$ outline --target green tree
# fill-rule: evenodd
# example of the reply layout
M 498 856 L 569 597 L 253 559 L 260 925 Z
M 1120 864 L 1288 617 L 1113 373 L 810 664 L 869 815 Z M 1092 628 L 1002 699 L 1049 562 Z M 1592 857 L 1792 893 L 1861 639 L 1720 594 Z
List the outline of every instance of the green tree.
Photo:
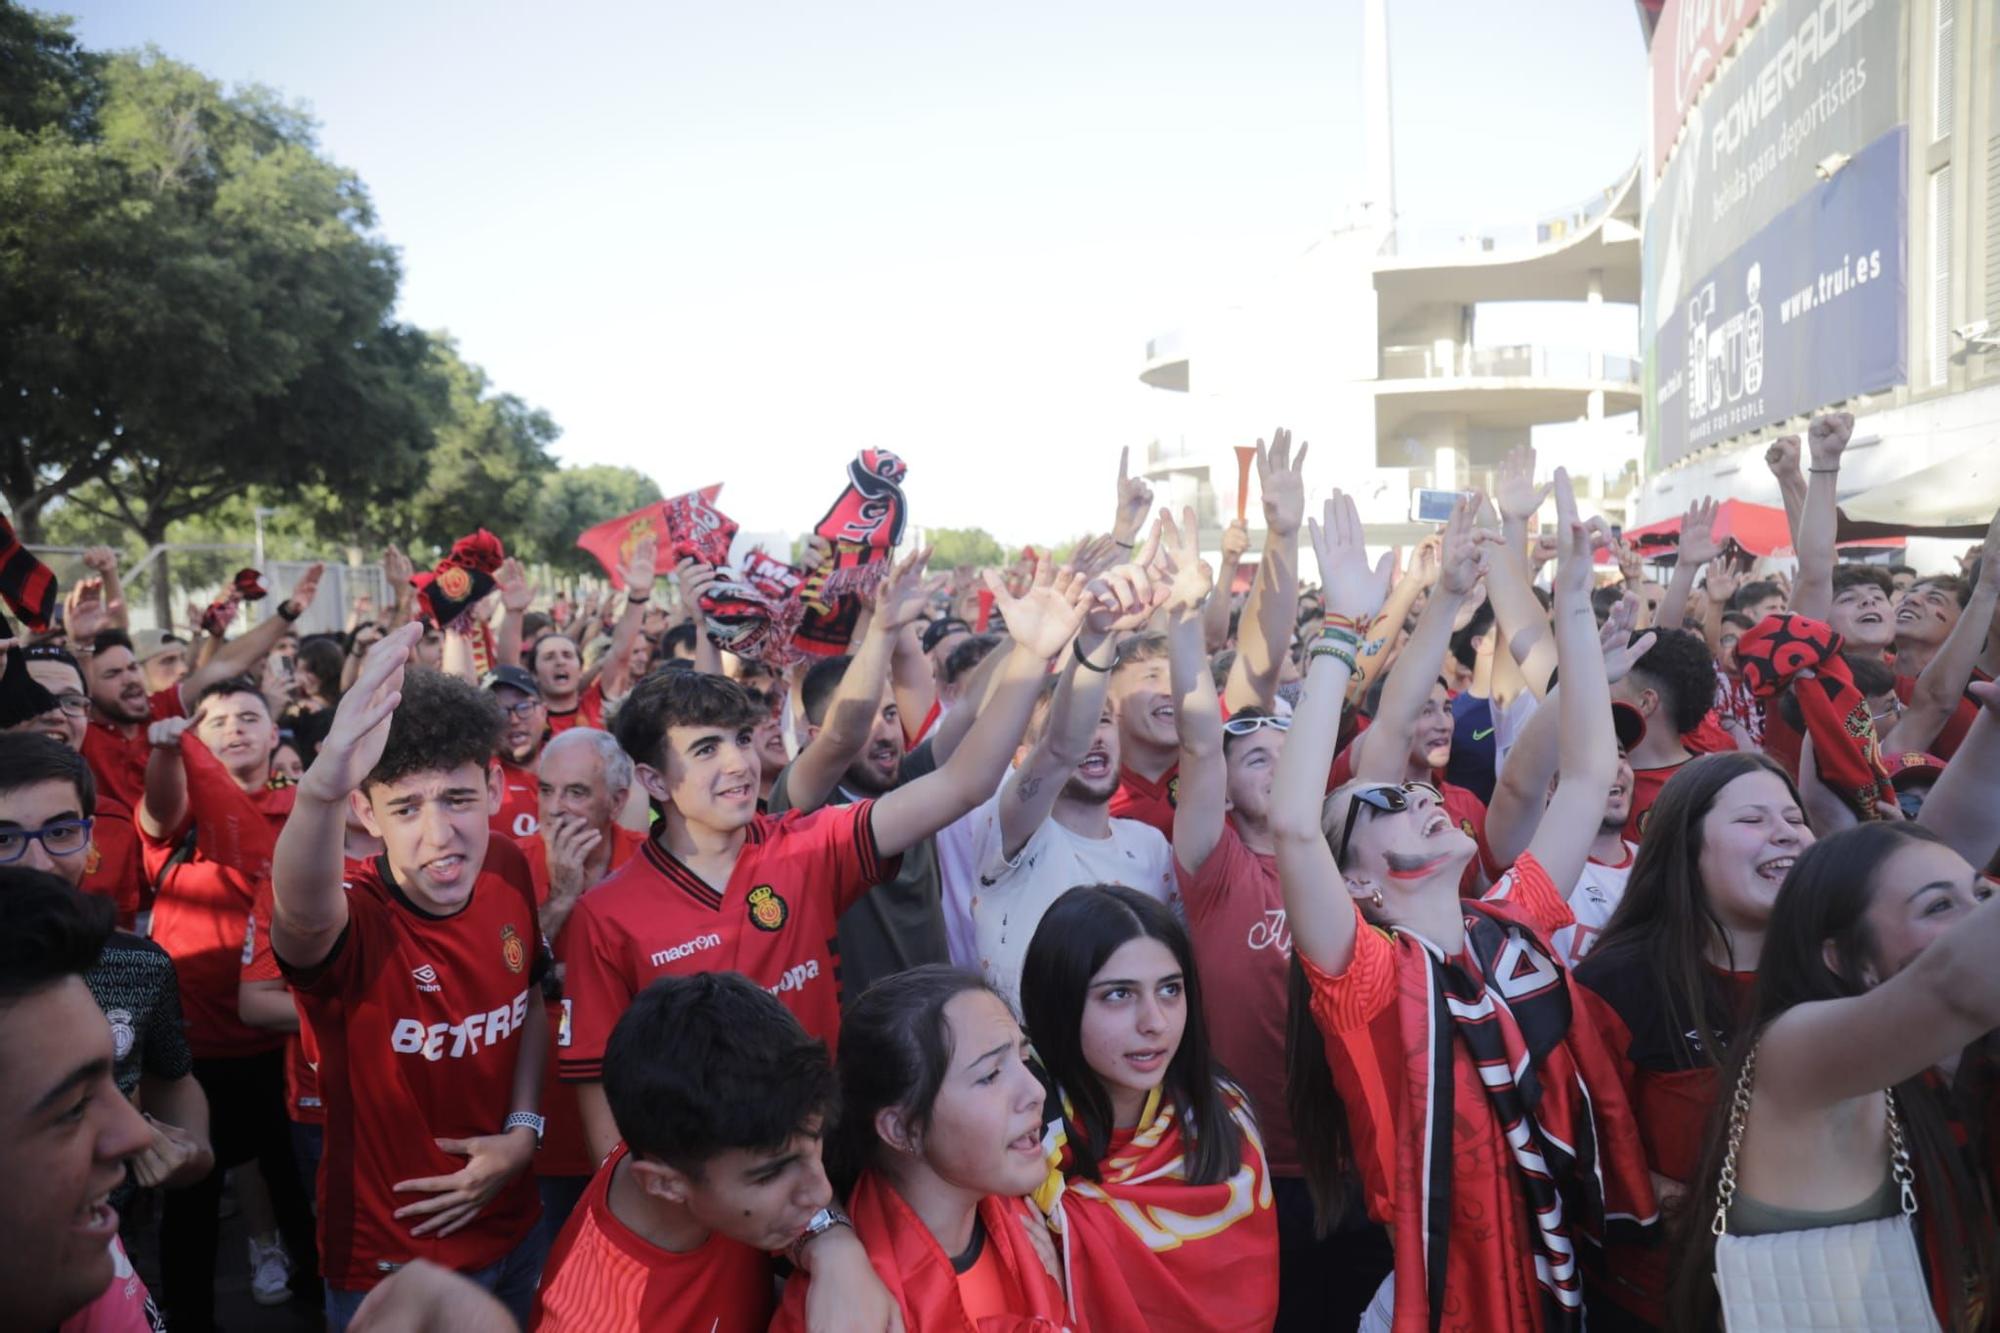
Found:
M 623 515 L 662 498 L 658 485 L 646 474 L 623 466 L 591 465 L 564 468 L 546 479 L 524 537 L 525 551 L 565 575 L 596 575 L 602 572 L 596 559 L 574 545 L 580 533 L 610 518 Z
M 978 567 L 1005 566 L 1009 556 L 997 539 L 983 529 L 975 527 L 959 529 L 949 528 L 926 528 L 923 535 L 933 548 L 931 568 L 948 569 L 961 565 L 972 565 Z

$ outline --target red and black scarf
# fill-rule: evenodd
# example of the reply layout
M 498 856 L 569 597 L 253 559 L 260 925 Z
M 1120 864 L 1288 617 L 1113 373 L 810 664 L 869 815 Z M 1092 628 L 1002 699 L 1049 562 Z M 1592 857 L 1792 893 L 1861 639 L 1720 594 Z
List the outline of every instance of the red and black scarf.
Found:
M 54 573 L 26 548 L 5 516 L 0 516 L 0 596 L 33 633 L 41 633 L 49 629 L 54 616 L 58 587 Z
M 268 594 L 261 581 L 263 575 L 255 569 L 243 568 L 236 573 L 229 588 L 205 609 L 200 618 L 200 629 L 216 639 L 224 638 L 242 603 L 263 600 Z
M 1414 1239 L 1422 1273 L 1423 1321 L 1418 1323 L 1402 1276 L 1397 1285 L 1397 1327 L 1441 1327 L 1453 1234 L 1453 1165 L 1456 1151 L 1455 1042 L 1464 1043 L 1510 1152 L 1515 1176 L 1528 1209 L 1525 1247 L 1509 1261 L 1533 1275 L 1542 1296 L 1542 1328 L 1575 1329 L 1582 1327 L 1583 1295 L 1578 1238 L 1602 1244 L 1607 1223 L 1637 1239 L 1657 1218 L 1643 1152 L 1630 1119 L 1605 1115 L 1591 1089 L 1617 1089 L 1617 1064 L 1588 1023 L 1576 1024 L 1568 972 L 1536 934 L 1477 901 L 1463 902 L 1464 949 L 1453 958 L 1420 937 L 1398 957 L 1424 967 L 1423 1003 L 1400 1006 L 1409 1049 L 1431 1051 L 1426 1086 L 1414 1090 L 1422 1101 L 1404 1123 L 1426 1177 L 1416 1218 L 1397 1207 L 1398 1254 Z M 1512 1249 L 1520 1232 L 1496 1225 L 1491 1239 Z M 1459 1293 L 1457 1305 L 1479 1307 L 1484 1295 Z
M 690 558 L 712 566 L 726 566 L 739 525 L 715 507 L 709 494 L 698 491 L 663 500 L 661 510 L 666 532 L 664 556 L 669 556 L 674 563 Z
M 410 580 L 428 617 L 441 629 L 457 629 L 469 633 L 471 609 L 495 589 L 497 574 L 506 557 L 501 539 L 483 528 L 457 541 L 450 552 L 430 571 L 418 574 Z M 483 670 L 487 664 L 475 661 L 475 668 Z M 484 636 L 472 636 L 476 641 Z
M 830 656 L 846 652 L 865 599 L 889 570 L 890 553 L 901 538 L 907 506 L 900 484 L 908 472 L 905 464 L 889 450 L 865 450 L 848 465 L 849 483 L 814 530 L 832 544 L 832 559 L 811 574 L 801 592 L 804 612 L 794 636 L 798 648 L 811 655 Z
M 1878 818 L 1877 802 L 1895 803 L 1894 787 L 1884 765 L 1867 700 L 1854 683 L 1851 671 L 1841 654 L 1843 641 L 1826 623 L 1787 613 L 1768 617 L 1739 638 L 1737 656 L 1745 683 L 1758 698 L 1770 698 L 1790 686 L 1814 743 L 1815 765 L 1820 780 L 1866 821 Z

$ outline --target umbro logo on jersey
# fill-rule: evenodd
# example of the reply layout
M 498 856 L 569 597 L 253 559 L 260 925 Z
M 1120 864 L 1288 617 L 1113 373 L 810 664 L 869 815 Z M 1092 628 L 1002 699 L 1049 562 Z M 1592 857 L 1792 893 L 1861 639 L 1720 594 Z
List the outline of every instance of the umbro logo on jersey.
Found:
M 436 970 L 431 964 L 424 964 L 412 970 L 412 975 L 420 992 L 429 993 L 439 993 L 441 988 Z

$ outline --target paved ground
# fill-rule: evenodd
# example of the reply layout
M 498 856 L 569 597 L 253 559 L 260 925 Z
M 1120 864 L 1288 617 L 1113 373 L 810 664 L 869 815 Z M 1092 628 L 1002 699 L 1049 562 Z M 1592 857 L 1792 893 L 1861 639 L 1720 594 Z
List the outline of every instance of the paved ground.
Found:
M 225 1195 L 225 1217 L 222 1224 L 217 1271 L 216 1319 L 218 1327 L 229 1333 L 322 1333 L 325 1324 L 317 1301 L 295 1300 L 288 1304 L 270 1307 L 258 1305 L 250 1296 L 247 1236 L 242 1219 L 231 1212 Z M 149 1226 L 128 1218 L 125 1239 L 131 1258 L 157 1299 L 160 1290 L 156 1224 Z M 200 1333 L 173 1326 L 169 1333 Z

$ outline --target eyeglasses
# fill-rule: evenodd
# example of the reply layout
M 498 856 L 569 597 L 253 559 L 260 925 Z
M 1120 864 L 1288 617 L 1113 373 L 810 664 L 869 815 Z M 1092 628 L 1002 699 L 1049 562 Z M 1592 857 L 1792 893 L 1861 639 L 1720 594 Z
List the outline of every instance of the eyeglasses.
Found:
M 1233 717 L 1223 723 L 1223 728 L 1226 734 L 1233 737 L 1241 737 L 1251 735 L 1260 729 L 1267 727 L 1280 732 L 1288 731 L 1291 720 L 1287 717 L 1268 715 L 1256 715 L 1248 717 Z
M 526 719 L 534 710 L 543 706 L 540 699 L 530 699 L 511 705 L 502 705 L 503 712 L 510 717 L 517 719 Z
M 58 707 L 62 712 L 71 717 L 82 717 L 88 714 L 90 707 L 90 701 L 87 695 L 74 692 L 65 692 L 54 696 Z
M 1336 866 L 1344 864 L 1361 808 L 1365 806 L 1381 813 L 1399 813 L 1411 808 L 1410 796 L 1419 792 L 1428 794 L 1434 805 L 1442 805 L 1442 794 L 1433 786 L 1420 782 L 1409 782 L 1399 786 L 1385 784 L 1357 790 L 1351 798 L 1346 814 L 1342 839 L 1336 854 Z
M 40 842 L 48 855 L 65 858 L 77 854 L 89 844 L 93 818 L 57 821 L 35 829 L 0 829 L 0 864 L 10 864 L 23 858 L 31 842 Z

